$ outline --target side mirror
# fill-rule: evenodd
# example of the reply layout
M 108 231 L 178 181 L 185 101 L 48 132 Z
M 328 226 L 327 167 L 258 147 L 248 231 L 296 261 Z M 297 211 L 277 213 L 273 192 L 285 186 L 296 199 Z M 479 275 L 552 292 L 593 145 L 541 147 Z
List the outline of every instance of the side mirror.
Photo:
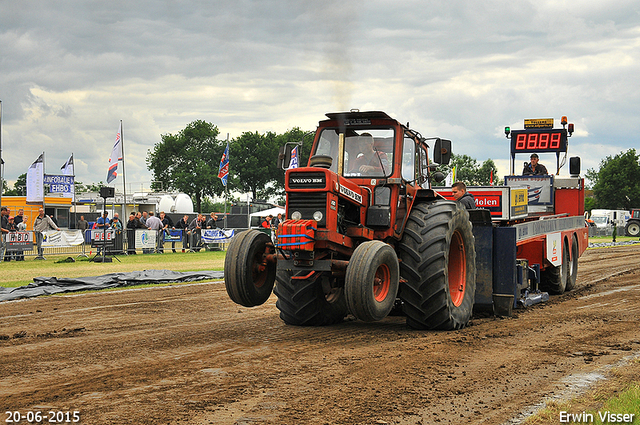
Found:
M 286 168 L 284 167 L 283 167 L 284 161 L 286 157 L 285 152 L 285 146 L 282 146 L 279 148 L 279 152 L 277 162 L 277 167 L 280 168 Z
M 449 164 L 451 156 L 451 140 L 441 139 L 438 138 L 435 143 L 433 157 L 435 162 L 439 164 L 444 165 Z

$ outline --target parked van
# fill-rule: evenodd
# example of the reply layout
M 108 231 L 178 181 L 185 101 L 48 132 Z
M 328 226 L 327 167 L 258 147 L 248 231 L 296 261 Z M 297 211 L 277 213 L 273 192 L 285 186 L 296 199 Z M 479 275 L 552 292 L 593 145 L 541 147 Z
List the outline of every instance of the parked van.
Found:
M 611 227 L 614 225 L 617 227 L 624 227 L 627 221 L 631 215 L 629 211 L 623 210 L 592 209 L 591 213 L 590 218 L 593 222 L 597 228 L 606 228 Z

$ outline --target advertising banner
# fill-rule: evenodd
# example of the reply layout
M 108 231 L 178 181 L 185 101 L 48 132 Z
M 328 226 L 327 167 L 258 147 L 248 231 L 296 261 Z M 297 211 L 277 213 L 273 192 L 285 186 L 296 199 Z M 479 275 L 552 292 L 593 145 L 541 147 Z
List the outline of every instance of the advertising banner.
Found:
M 137 229 L 135 233 L 135 247 L 137 248 L 152 249 L 156 249 L 157 239 L 157 230 L 147 230 Z
M 206 243 L 223 242 L 221 243 L 228 242 L 234 235 L 234 229 L 227 230 L 219 229 L 202 229 L 201 234 L 202 242 L 206 244 Z
M 50 248 L 69 247 L 80 245 L 84 242 L 82 231 L 78 230 L 64 230 L 60 231 L 52 230 L 47 230 L 43 232 L 43 238 L 42 247 Z
M 34 232 L 10 232 L 5 235 L 7 246 L 7 251 L 32 251 L 34 243 Z

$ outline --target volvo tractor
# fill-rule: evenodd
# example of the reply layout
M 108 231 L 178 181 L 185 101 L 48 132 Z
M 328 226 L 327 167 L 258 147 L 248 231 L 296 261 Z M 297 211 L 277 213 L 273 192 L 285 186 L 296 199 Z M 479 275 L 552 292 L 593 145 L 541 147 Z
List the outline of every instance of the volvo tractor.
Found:
M 575 220 L 561 221 L 573 215 L 550 209 L 529 214 L 526 200 L 529 188 L 516 182 L 500 192 L 505 210 L 514 209 L 515 213 L 495 217 L 490 207 L 467 211 L 455 201 L 447 199 L 447 187 L 441 193 L 432 187 L 432 182 L 442 182 L 445 175 L 437 167 L 448 163 L 451 155 L 451 140 L 426 137 L 382 112 L 353 110 L 349 112 L 327 114 L 327 119 L 318 124 L 307 166 L 287 169 L 285 176 L 286 218 L 278 225 L 276 242 L 259 230 L 248 230 L 236 235 L 229 245 L 225 260 L 225 285 L 230 298 L 238 304 L 248 307 L 261 305 L 275 292 L 281 319 L 289 325 L 312 326 L 338 324 L 349 314 L 362 321 L 380 321 L 391 313 L 404 315 L 409 326 L 418 329 L 460 329 L 467 325 L 474 309 L 490 309 L 499 314 L 510 314 L 512 307 L 524 306 L 546 299 L 538 286 L 547 283 L 556 294 L 565 290 L 575 278 L 578 257 L 585 248 L 586 232 L 582 235 Z M 571 182 L 572 201 L 583 199 L 577 210 L 584 207 L 584 189 L 580 179 Z M 545 224 L 529 228 L 530 223 L 539 223 L 544 218 Z M 508 199 L 512 194 L 520 196 L 519 200 Z

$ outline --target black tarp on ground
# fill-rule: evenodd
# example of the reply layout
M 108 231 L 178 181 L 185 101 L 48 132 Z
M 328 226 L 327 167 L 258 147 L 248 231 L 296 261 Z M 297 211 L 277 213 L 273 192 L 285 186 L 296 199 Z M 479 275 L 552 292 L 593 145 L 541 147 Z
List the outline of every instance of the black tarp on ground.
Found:
M 121 287 L 145 284 L 153 284 L 196 281 L 203 280 L 223 279 L 224 271 L 177 272 L 168 270 L 147 270 L 132 272 L 114 273 L 98 276 L 78 278 L 34 277 L 34 282 L 26 286 L 11 288 L 0 287 L 0 302 L 25 298 L 62 293 L 71 292 Z

